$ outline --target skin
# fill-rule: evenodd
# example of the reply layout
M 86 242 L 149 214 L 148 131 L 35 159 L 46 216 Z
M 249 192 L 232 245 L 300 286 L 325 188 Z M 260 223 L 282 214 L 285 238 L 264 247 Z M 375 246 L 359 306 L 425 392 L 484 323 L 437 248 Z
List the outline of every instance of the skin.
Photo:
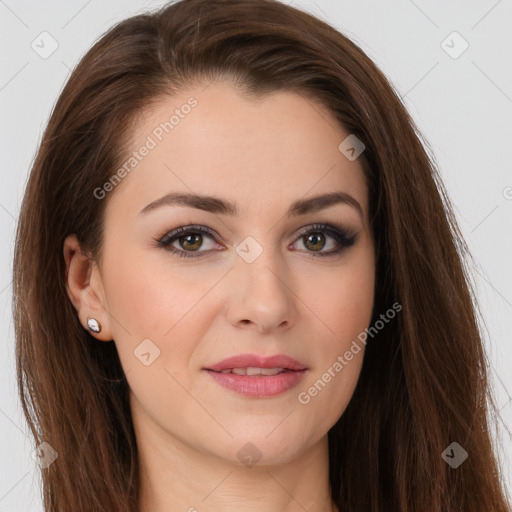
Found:
M 106 211 L 103 256 L 98 263 L 84 257 L 73 234 L 64 243 L 69 295 L 85 329 L 88 316 L 100 320 L 102 332 L 92 335 L 102 342 L 114 341 L 130 387 L 130 401 L 141 461 L 142 487 L 141 511 L 256 511 L 281 512 L 338 510 L 330 500 L 327 434 L 351 400 L 361 369 L 365 346 L 306 406 L 300 403 L 297 396 L 314 384 L 370 323 L 374 298 L 375 270 L 374 247 L 368 220 L 368 194 L 360 160 L 349 161 L 337 147 L 349 135 L 321 105 L 293 92 L 276 92 L 256 100 L 241 97 L 228 82 L 193 87 L 177 96 L 164 98 L 138 119 L 130 141 L 134 151 L 141 146 L 156 127 L 193 95 L 199 103 L 112 191 Z M 237 353 L 288 354 L 309 367 L 300 385 L 272 398 L 248 398 L 219 386 L 203 368 Z M 240 218 L 180 206 L 165 206 L 142 216 L 138 213 L 149 203 L 172 191 L 208 194 L 239 203 Z M 217 236 L 204 235 L 199 245 L 204 257 L 183 259 L 154 244 L 157 237 L 189 223 L 210 227 Z M 297 234 L 299 229 L 317 223 L 337 224 L 357 234 L 356 243 L 335 256 L 315 257 L 316 251 L 328 252 L 339 245 L 325 230 L 325 246 Z M 284 215 L 294 200 L 335 191 L 349 193 L 361 206 L 363 217 L 349 204 L 339 204 L 291 219 Z M 252 236 L 264 251 L 250 264 L 234 250 L 247 236 Z M 151 339 L 161 354 L 147 367 L 133 353 L 144 339 Z M 242 464 L 236 454 L 248 441 L 258 448 L 262 458 L 251 468 Z M 171 244 L 178 250 L 187 251 L 183 236 Z

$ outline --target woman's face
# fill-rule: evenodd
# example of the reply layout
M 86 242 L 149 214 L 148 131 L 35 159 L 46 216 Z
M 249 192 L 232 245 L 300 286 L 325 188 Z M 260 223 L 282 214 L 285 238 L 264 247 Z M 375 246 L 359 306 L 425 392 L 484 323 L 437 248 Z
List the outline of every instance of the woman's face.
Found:
M 360 160 L 348 159 L 338 147 L 348 135 L 319 104 L 291 92 L 277 92 L 257 100 L 242 99 L 228 84 L 209 84 L 166 99 L 138 119 L 130 146 L 135 153 L 128 155 L 123 181 L 112 189 L 106 211 L 99 294 L 109 314 L 101 322 L 114 341 L 130 387 L 132 414 L 139 439 L 162 439 L 162 448 L 175 445 L 237 463 L 261 457 L 258 464 L 278 464 L 290 461 L 322 439 L 344 411 L 355 389 L 365 350 L 357 352 L 341 371 L 332 370 L 370 323 L 374 296 L 374 250 L 368 219 L 368 196 Z M 270 356 L 285 355 L 301 363 L 306 370 L 281 372 L 278 377 L 216 373 L 207 369 L 228 358 L 239 355 Z M 215 201 L 190 199 L 190 204 L 159 201 L 164 196 L 175 193 L 215 197 Z M 350 199 L 325 206 L 311 198 L 337 192 Z M 157 244 L 162 237 L 182 226 L 185 232 L 169 238 L 167 247 Z M 258 361 L 245 360 L 225 366 L 258 367 Z M 275 372 L 287 367 L 287 362 L 269 361 Z M 236 215 L 223 203 L 236 206 Z M 311 228 L 310 234 L 299 234 L 303 228 Z M 288 210 L 297 201 L 301 206 Z

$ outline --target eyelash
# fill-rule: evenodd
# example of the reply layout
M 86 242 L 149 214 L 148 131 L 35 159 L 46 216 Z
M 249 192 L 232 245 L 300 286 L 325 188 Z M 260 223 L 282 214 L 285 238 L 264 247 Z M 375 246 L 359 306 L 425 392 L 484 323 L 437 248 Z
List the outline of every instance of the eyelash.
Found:
M 336 228 L 327 224 L 316 224 L 301 229 L 298 234 L 294 242 L 296 242 L 306 235 L 312 233 L 326 233 L 336 241 L 341 246 L 336 249 L 327 252 L 323 252 L 306 251 L 312 254 L 313 258 L 330 256 L 334 256 L 355 244 L 357 238 L 357 234 L 350 234 L 344 229 L 340 227 Z M 198 251 L 194 252 L 186 251 L 171 246 L 172 243 L 185 235 L 192 234 L 205 234 L 209 235 L 214 239 L 215 233 L 207 227 L 199 225 L 189 225 L 180 227 L 155 239 L 156 246 L 164 249 L 182 258 L 193 258 L 202 257 L 201 253 L 208 251 Z

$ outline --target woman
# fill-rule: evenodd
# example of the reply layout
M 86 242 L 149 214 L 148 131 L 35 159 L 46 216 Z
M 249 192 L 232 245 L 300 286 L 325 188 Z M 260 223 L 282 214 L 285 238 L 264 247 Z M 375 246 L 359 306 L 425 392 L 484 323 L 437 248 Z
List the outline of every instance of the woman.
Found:
M 433 160 L 427 155 L 416 127 L 385 77 L 359 48 L 332 27 L 302 11 L 270 0 L 182 0 L 151 14 L 138 15 L 114 26 L 93 46 L 73 72 L 54 109 L 33 166 L 20 213 L 14 264 L 14 296 L 18 381 L 23 408 L 40 451 L 45 511 L 296 511 L 508 511 L 489 434 L 486 365 L 464 258 L 467 251 Z

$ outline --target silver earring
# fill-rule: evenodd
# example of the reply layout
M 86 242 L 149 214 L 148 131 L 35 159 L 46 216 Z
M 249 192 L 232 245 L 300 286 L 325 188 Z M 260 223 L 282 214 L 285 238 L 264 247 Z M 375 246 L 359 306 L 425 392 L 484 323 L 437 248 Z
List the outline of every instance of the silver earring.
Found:
M 99 321 L 93 318 L 88 317 L 87 322 L 87 326 L 90 331 L 95 333 L 99 333 L 101 330 L 101 325 Z

